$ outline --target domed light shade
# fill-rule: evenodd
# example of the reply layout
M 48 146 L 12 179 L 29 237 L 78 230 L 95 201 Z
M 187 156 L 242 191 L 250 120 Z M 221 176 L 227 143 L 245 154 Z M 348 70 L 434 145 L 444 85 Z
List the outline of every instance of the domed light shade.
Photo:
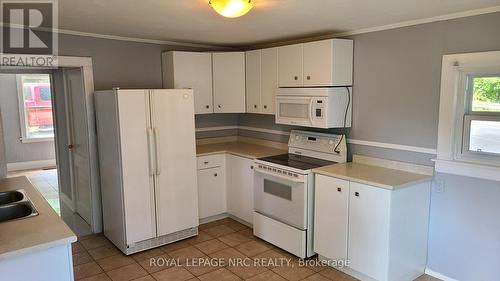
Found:
M 210 0 L 209 3 L 210 5 L 216 12 L 225 17 L 234 18 L 242 16 L 249 12 L 253 7 L 252 0 Z

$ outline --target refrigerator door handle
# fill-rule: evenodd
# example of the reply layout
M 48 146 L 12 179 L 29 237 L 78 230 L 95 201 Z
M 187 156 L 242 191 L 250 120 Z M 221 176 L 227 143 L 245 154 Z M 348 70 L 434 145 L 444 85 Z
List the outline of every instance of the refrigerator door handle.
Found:
M 156 175 L 160 175 L 161 173 L 160 156 L 161 158 L 160 149 L 159 130 L 156 128 L 154 128 L 153 131 L 154 135 L 155 151 L 155 161 Z
M 149 158 L 148 156 L 149 162 L 149 172 L 150 176 L 153 176 L 155 173 L 156 168 L 155 165 L 155 159 L 154 161 L 155 156 L 153 154 L 154 145 L 153 142 L 153 132 L 152 128 L 147 128 L 147 135 Z

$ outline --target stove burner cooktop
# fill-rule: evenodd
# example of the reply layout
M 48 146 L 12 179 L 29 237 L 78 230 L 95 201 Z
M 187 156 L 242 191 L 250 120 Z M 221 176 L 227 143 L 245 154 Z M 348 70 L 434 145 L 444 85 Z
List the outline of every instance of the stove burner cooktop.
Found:
M 302 170 L 308 170 L 337 163 L 338 162 L 334 162 L 306 156 L 300 156 L 302 155 L 287 153 L 289 154 L 284 154 L 267 157 L 257 159 L 259 160 L 281 165 L 290 167 Z

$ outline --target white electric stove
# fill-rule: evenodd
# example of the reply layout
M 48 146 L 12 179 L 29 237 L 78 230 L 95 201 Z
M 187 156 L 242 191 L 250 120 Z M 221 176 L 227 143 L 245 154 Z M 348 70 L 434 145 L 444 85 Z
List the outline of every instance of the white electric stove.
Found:
M 254 203 L 254 235 L 279 247 L 301 258 L 306 258 L 314 255 L 313 244 L 314 177 L 312 169 L 337 163 L 345 163 L 347 159 L 346 135 L 328 134 L 313 132 L 294 130 L 290 133 L 288 154 L 276 155 L 255 160 Z

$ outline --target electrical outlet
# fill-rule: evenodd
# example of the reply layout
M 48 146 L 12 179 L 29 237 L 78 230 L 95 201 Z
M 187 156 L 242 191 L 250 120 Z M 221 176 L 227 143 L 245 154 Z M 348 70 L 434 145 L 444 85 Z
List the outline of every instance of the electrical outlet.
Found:
M 445 182 L 444 180 L 440 180 L 434 179 L 432 182 L 432 189 L 433 189 L 435 193 L 444 193 L 445 191 Z

